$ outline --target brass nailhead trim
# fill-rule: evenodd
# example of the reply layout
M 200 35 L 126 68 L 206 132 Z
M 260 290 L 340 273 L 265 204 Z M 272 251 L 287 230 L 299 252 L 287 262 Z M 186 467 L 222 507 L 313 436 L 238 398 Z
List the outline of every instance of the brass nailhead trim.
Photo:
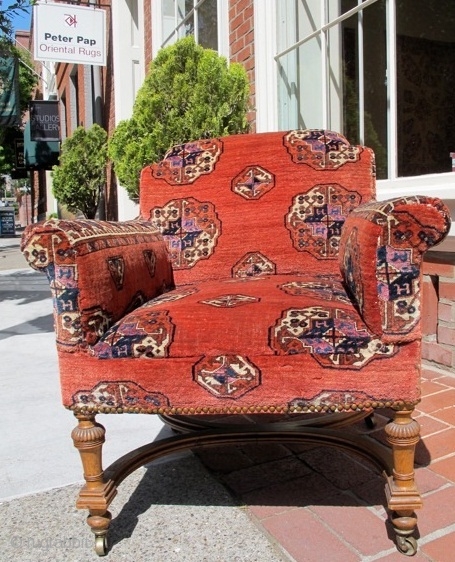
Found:
M 211 406 L 189 407 L 173 407 L 169 408 L 163 407 L 153 409 L 139 408 L 141 407 L 104 406 L 82 405 L 84 406 L 73 405 L 67 408 L 75 413 L 85 414 L 100 413 L 108 413 L 113 414 L 130 413 L 183 415 L 208 414 L 230 414 L 293 413 L 312 412 L 323 413 L 327 412 L 360 411 L 368 409 L 387 408 L 411 410 L 421 401 L 419 400 L 409 402 L 401 400 L 395 401 L 368 401 L 361 403 L 318 405 L 311 404 L 302 406 L 300 405 L 293 406 L 279 405 L 233 406 L 221 407 Z

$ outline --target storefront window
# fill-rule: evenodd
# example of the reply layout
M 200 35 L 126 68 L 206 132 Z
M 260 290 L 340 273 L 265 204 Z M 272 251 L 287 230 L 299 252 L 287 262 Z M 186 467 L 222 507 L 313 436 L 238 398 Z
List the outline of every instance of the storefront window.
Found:
M 194 35 L 197 43 L 207 48 L 218 50 L 218 38 L 217 25 L 218 17 L 217 0 L 162 0 L 161 6 L 162 22 L 162 47 L 173 43 L 178 39 L 188 35 Z
M 404 0 L 396 0 L 397 101 L 398 176 L 411 176 L 419 174 L 429 174 L 450 171 L 451 167 L 449 153 L 455 151 L 455 105 L 454 101 L 455 81 L 455 2 L 451 0 L 415 0 L 411 2 Z
M 375 0 L 282 0 L 277 7 L 277 56 L 279 128 L 286 129 L 295 127 L 310 128 L 326 127 L 343 132 L 351 142 L 367 144 L 375 150 L 378 178 L 383 179 L 449 172 L 451 168 L 449 153 L 455 151 L 455 105 L 452 100 L 455 89 L 454 57 L 455 53 L 455 2 L 451 0 Z

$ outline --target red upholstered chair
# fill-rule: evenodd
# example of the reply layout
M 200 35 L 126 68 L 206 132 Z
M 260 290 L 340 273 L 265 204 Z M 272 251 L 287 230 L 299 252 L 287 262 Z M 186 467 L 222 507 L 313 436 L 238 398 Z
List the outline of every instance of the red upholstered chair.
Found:
M 142 170 L 140 199 L 141 219 L 122 223 L 52 220 L 28 227 L 23 237 L 23 251 L 31 266 L 47 273 L 54 298 L 55 325 L 63 403 L 79 420 L 72 436 L 82 458 L 86 482 L 76 506 L 90 510 L 88 522 L 96 536 L 96 552 L 105 554 L 110 504 L 119 483 L 136 468 L 157 457 L 180 449 L 257 440 L 307 441 L 340 446 L 372 460 L 387 473 L 386 494 L 400 552 L 414 553 L 415 509 L 422 505 L 414 480 L 414 448 L 419 439 L 419 425 L 411 416 L 419 397 L 420 359 L 421 265 L 423 252 L 443 239 L 450 226 L 450 213 L 441 201 L 419 195 L 376 203 L 374 154 L 367 147 L 353 146 L 336 132 L 317 130 L 298 131 L 243 135 L 192 142 L 170 149 L 161 163 Z M 94 420 L 98 412 L 158 414 L 182 432 L 160 444 L 151 444 L 124 456 L 103 472 L 101 452 L 106 430 Z M 395 415 L 385 428 L 390 449 L 335 427 L 371 414 L 375 408 L 393 408 Z M 217 415 L 257 415 L 257 426 L 224 423 L 213 428 L 207 421 Z M 271 423 L 285 418 L 299 423 Z

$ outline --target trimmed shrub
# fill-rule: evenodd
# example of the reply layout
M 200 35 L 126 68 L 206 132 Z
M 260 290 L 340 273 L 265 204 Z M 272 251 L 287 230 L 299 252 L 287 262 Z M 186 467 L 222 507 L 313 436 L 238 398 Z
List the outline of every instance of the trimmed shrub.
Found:
M 109 156 L 113 162 L 117 178 L 133 200 L 138 197 L 140 172 L 144 166 L 160 160 L 171 146 L 194 140 L 248 132 L 249 86 L 247 75 L 243 66 L 238 63 L 228 64 L 225 58 L 220 56 L 213 50 L 204 48 L 196 44 L 193 36 L 187 36 L 168 47 L 161 49 L 153 61 L 143 84 L 138 92 L 134 105 L 132 117 L 119 123 L 109 141 Z

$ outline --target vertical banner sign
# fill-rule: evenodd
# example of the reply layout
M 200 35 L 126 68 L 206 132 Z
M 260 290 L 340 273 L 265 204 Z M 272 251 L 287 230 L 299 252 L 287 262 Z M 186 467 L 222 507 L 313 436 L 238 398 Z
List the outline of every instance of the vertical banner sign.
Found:
M 33 101 L 29 103 L 30 119 L 30 129 L 31 141 L 60 141 L 60 135 L 59 101 Z
M 14 126 L 20 124 L 19 93 L 18 62 L 17 58 L 0 52 L 0 126 Z
M 106 66 L 106 14 L 105 10 L 62 3 L 38 3 L 33 7 L 34 29 L 34 60 L 61 62 L 71 62 L 77 64 L 82 64 Z
M 23 138 L 21 139 L 16 139 L 14 140 L 15 150 L 15 169 L 18 170 L 25 169 L 26 165 L 25 163 L 24 142 Z

